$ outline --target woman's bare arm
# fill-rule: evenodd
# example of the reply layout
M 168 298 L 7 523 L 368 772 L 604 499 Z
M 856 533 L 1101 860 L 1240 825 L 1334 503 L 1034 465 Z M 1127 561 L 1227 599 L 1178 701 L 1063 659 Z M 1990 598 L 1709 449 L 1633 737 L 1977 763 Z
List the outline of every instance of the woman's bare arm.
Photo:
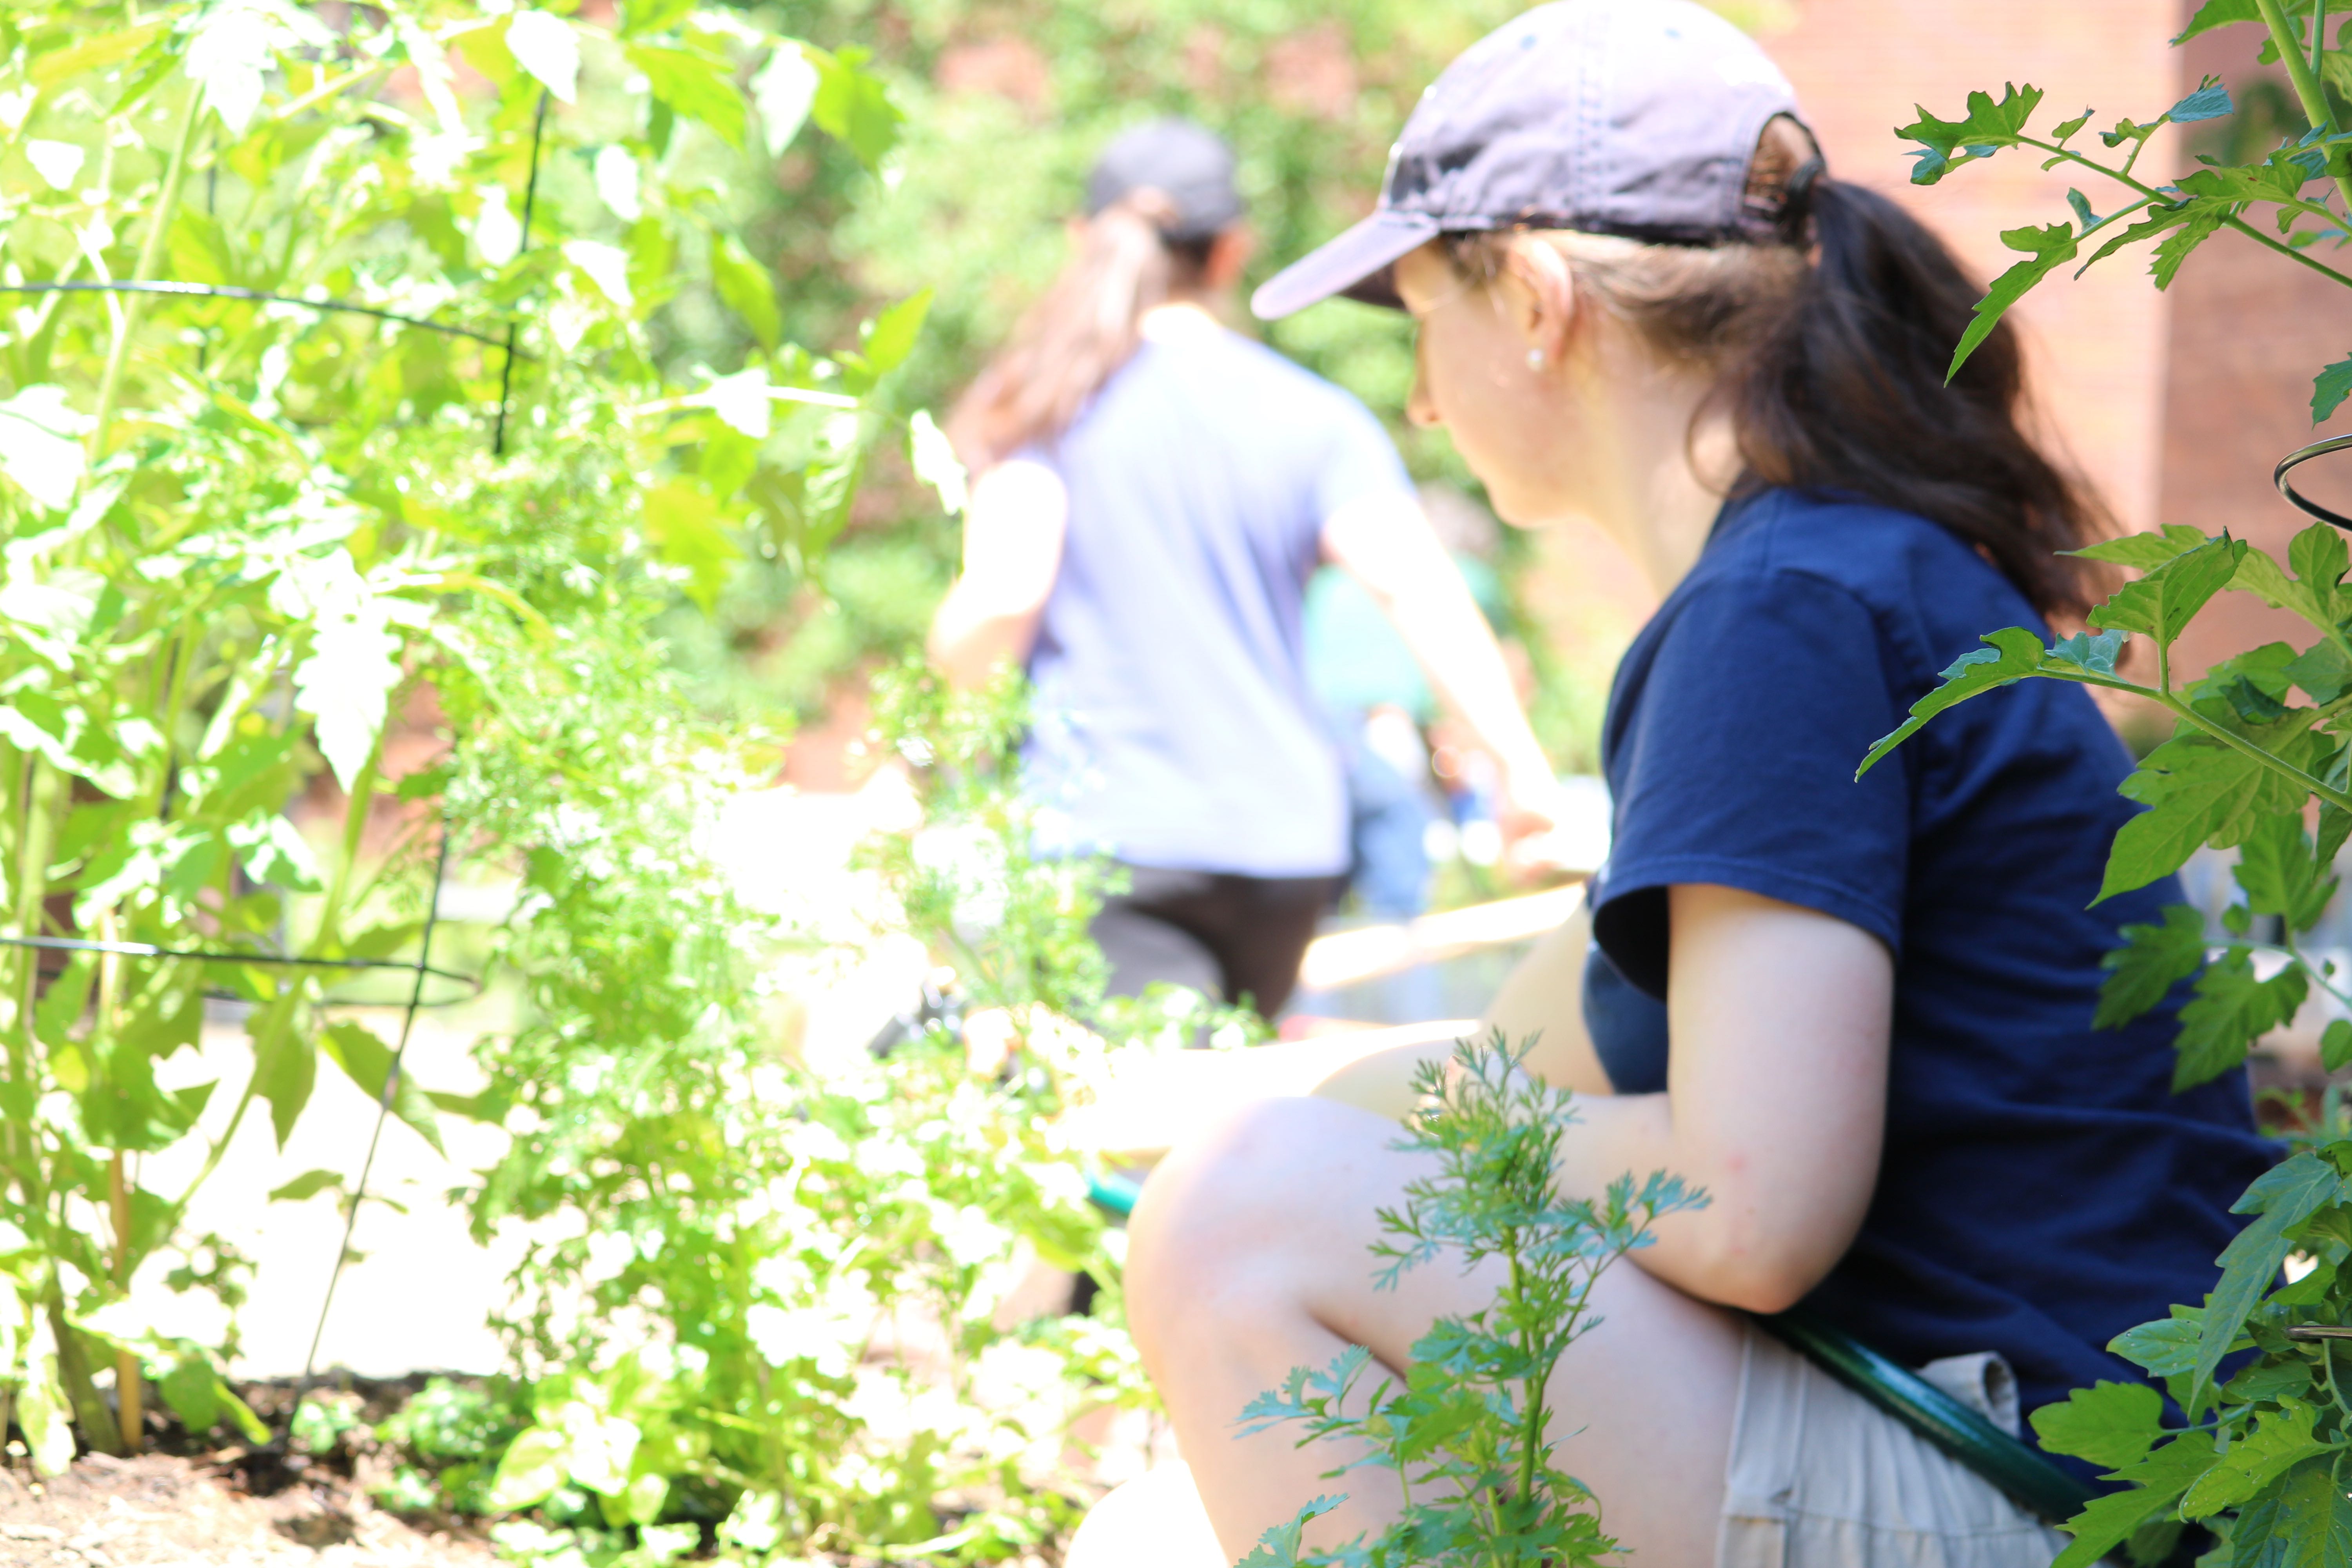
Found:
M 1356 579 L 1384 612 L 1436 689 L 1501 765 L 1507 831 L 1548 831 L 1558 822 L 1558 783 L 1518 701 L 1496 637 L 1413 497 L 1399 492 L 1366 498 L 1340 509 L 1325 521 L 1321 538 L 1324 556 Z
M 984 687 L 1001 666 L 1024 661 L 1035 638 L 1039 620 L 1058 573 L 1067 524 L 1067 495 L 1060 477 L 1042 463 L 1014 458 L 989 469 L 973 483 L 965 519 L 961 574 L 936 612 L 927 644 L 932 661 L 958 689 Z
M 1759 1311 L 1781 1310 L 1801 1298 L 1835 1265 L 1857 1233 L 1876 1183 L 1883 1135 L 1893 979 L 1892 956 L 1875 938 L 1836 918 L 1736 889 L 1703 885 L 1671 889 L 1669 1090 L 1663 1094 L 1578 1099 L 1581 1126 L 1563 1142 L 1565 1190 L 1595 1194 L 1618 1175 L 1665 1170 L 1710 1193 L 1710 1206 L 1660 1222 L 1656 1245 L 1633 1256 L 1645 1271 L 1702 1300 Z

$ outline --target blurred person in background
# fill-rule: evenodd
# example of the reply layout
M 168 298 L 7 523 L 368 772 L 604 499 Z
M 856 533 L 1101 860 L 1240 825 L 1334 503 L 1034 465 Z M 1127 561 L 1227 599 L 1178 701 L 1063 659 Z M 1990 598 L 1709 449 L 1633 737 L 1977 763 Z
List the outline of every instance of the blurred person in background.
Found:
M 1483 810 L 1488 802 L 1468 787 L 1459 747 L 1433 773 L 1432 729 L 1441 721 L 1441 707 L 1418 662 L 1386 615 L 1357 579 L 1335 566 L 1324 566 L 1309 580 L 1304 605 L 1306 663 L 1311 685 L 1334 726 L 1347 771 L 1350 810 L 1349 889 L 1362 914 L 1379 921 L 1407 920 L 1428 909 L 1433 863 L 1458 854 L 1460 810 Z M 1506 612 L 1501 579 L 1490 563 L 1498 542 L 1496 520 L 1472 500 L 1448 486 L 1432 484 L 1419 489 L 1423 510 L 1485 617 L 1499 637 Z M 1523 656 L 1513 674 L 1524 676 Z
M 1326 561 L 1349 574 L 1391 618 L 1431 682 L 1498 762 L 1499 817 L 1513 835 L 1549 829 L 1559 786 L 1520 708 L 1496 639 L 1429 524 L 1386 431 L 1356 399 L 1223 324 L 1251 247 L 1229 148 L 1197 124 L 1163 119 L 1118 136 L 1091 172 L 1072 259 L 952 412 L 948 430 L 973 476 L 960 577 L 938 610 L 929 641 L 933 662 L 959 687 L 983 686 L 1003 666 L 1023 665 L 1034 685 L 1033 728 L 1024 752 L 1025 788 L 1051 812 L 1056 848 L 1111 856 L 1129 879 L 1093 922 L 1118 995 L 1168 982 L 1274 1016 L 1294 988 L 1300 957 L 1349 866 L 1348 792 L 1341 759 L 1304 672 L 1301 609 L 1307 580 Z

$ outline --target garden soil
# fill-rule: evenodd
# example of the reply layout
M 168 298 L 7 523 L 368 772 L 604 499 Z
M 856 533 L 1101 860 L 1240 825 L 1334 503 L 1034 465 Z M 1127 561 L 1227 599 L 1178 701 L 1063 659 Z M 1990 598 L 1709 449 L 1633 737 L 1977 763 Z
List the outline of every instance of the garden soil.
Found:
M 78 1460 L 68 1472 L 47 1482 L 33 1480 L 15 1466 L 0 1467 L 0 1568 L 261 1568 L 279 1564 L 307 1568 L 488 1568 L 498 1560 L 487 1541 L 464 1531 L 424 1531 L 377 1508 L 346 1478 L 329 1476 L 315 1484 L 295 1484 L 265 1498 L 244 1491 L 214 1463 L 160 1454 L 120 1460 L 95 1454 Z

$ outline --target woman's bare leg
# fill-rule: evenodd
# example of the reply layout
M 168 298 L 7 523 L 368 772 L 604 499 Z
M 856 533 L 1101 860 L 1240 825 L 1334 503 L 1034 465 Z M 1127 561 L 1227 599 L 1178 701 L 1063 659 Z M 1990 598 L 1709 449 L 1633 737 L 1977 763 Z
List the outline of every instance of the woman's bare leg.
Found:
M 1236 1438 L 1234 1421 L 1250 1397 L 1277 1385 L 1293 1365 L 1325 1365 L 1349 1343 L 1363 1343 L 1392 1369 L 1436 1316 L 1472 1310 L 1492 1297 L 1492 1279 L 1434 1263 L 1405 1275 L 1392 1292 L 1371 1288 L 1377 1208 L 1399 1205 L 1405 1183 L 1431 1169 L 1425 1158 L 1394 1152 L 1395 1124 L 1348 1105 L 1298 1098 L 1254 1103 L 1175 1152 L 1154 1173 L 1132 1221 L 1127 1278 L 1130 1323 L 1229 1562 L 1318 1492 L 1345 1489 L 1349 1501 L 1318 1523 L 1308 1541 L 1334 1543 L 1388 1522 L 1400 1506 L 1392 1479 L 1381 1469 L 1357 1470 L 1337 1484 L 1321 1477 L 1343 1456 L 1325 1445 L 1298 1450 L 1292 1430 Z M 1707 1568 L 1714 1561 L 1725 1464 L 1737 1404 L 1743 1329 L 1736 1318 L 1654 1281 L 1630 1262 L 1609 1272 L 1594 1298 L 1604 1322 L 1570 1349 L 1552 1384 L 1559 1468 L 1581 1478 L 1602 1500 L 1604 1524 L 1649 1568 Z

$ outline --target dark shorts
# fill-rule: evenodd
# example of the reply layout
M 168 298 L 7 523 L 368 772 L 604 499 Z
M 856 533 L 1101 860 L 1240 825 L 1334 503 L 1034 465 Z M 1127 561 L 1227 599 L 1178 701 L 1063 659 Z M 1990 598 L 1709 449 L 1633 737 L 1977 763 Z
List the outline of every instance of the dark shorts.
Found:
M 1345 880 L 1340 876 L 1276 879 L 1129 865 L 1129 891 L 1108 899 L 1089 928 L 1110 966 L 1109 995 L 1135 996 L 1155 982 L 1182 985 L 1230 1004 L 1247 1004 L 1270 1021 L 1295 989 L 1300 960 L 1320 916 L 1337 897 Z

